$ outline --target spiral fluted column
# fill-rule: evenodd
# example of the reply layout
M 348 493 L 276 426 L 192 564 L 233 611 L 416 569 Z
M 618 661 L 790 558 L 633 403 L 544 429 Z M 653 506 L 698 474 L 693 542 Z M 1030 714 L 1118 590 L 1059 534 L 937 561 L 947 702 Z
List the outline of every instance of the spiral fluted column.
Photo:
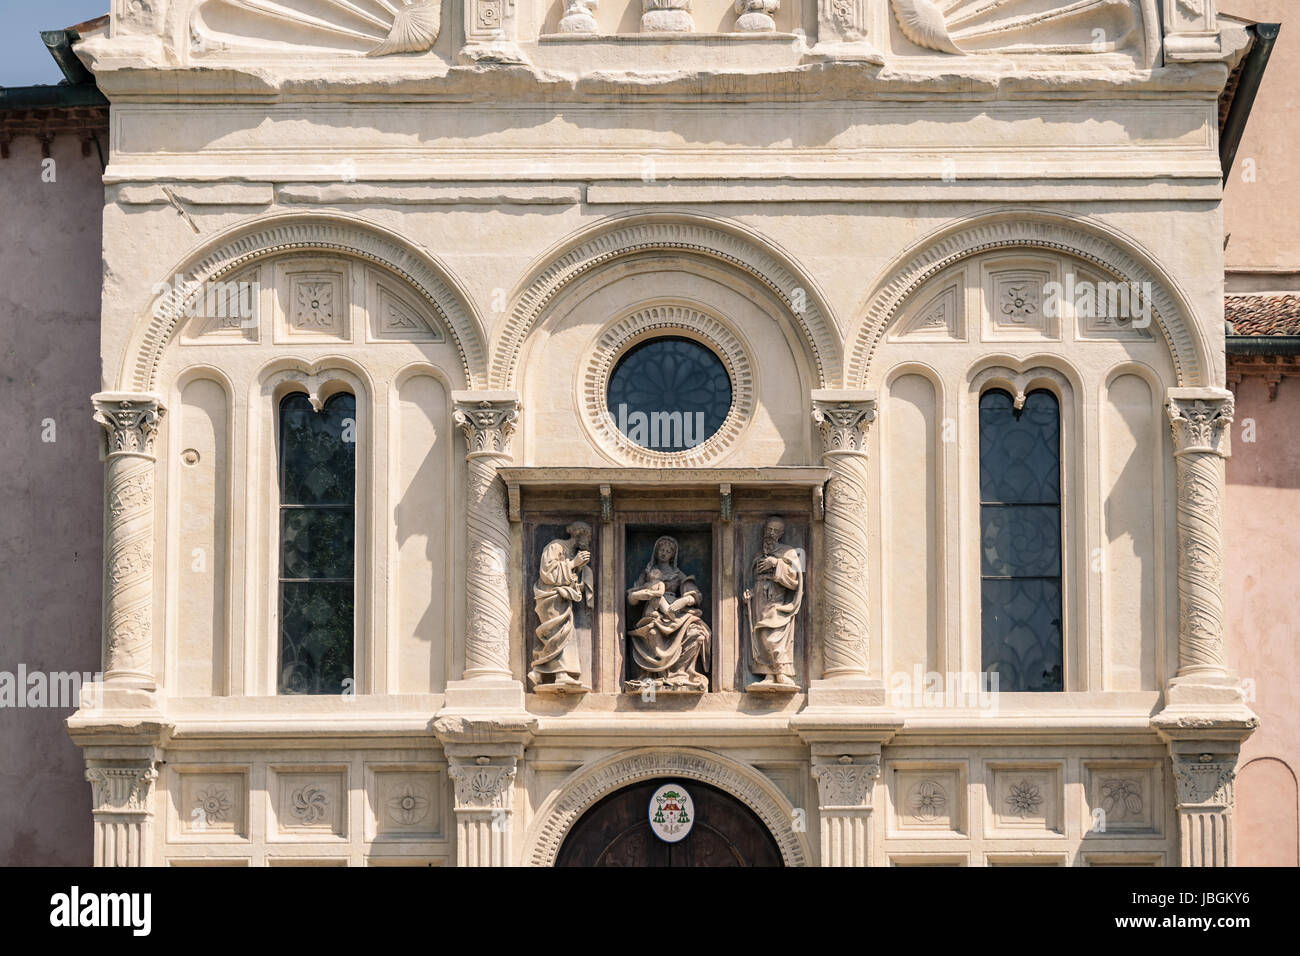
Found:
M 823 622 L 823 678 L 866 678 L 868 671 L 868 644 L 869 610 L 867 579 L 868 555 L 867 502 L 867 433 L 877 411 L 873 392 L 821 390 L 813 393 L 812 416 L 821 433 L 824 464 L 832 473 L 825 492 L 824 547 L 821 567 Z
M 454 422 L 464 432 L 467 443 L 468 483 L 467 530 L 465 680 L 511 680 L 509 637 L 511 620 L 508 573 L 511 538 L 505 485 L 498 476 L 498 468 L 511 462 L 510 444 L 519 416 L 519 401 L 513 393 L 491 392 L 456 392 L 455 397 Z
M 154 687 L 153 665 L 154 474 L 156 465 L 153 443 L 164 409 L 157 395 L 126 393 L 100 393 L 92 397 L 96 420 L 107 434 L 104 563 L 104 676 L 106 684 L 125 683 L 148 688 Z

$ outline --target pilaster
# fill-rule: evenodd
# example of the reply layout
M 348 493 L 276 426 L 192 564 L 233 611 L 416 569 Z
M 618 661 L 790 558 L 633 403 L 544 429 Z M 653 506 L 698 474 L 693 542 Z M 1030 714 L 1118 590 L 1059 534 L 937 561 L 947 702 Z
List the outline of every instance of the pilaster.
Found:
M 536 719 L 523 715 L 517 717 L 477 718 L 448 715 L 435 719 L 434 728 L 447 756 L 455 795 L 457 866 L 513 866 L 514 795 L 519 763 L 537 725 Z
M 91 785 L 94 828 L 93 864 L 97 867 L 135 867 L 152 865 L 155 784 L 164 754 L 163 748 L 171 734 L 172 726 L 158 720 L 120 719 L 104 717 L 97 720 L 83 717 L 84 709 L 67 720 L 69 735 L 83 750 L 87 766 L 84 779 Z

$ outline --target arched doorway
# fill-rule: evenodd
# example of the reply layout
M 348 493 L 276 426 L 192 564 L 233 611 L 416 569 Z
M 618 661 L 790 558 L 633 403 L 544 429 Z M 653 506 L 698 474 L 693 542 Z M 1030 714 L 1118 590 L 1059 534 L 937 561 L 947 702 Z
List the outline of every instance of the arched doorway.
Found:
M 694 802 L 695 818 L 690 832 L 678 843 L 667 843 L 654 834 L 649 821 L 649 804 L 656 791 L 671 780 L 656 777 L 614 792 L 593 805 L 572 827 L 560 848 L 555 866 L 687 867 L 738 866 L 783 866 L 782 856 L 776 841 L 757 815 L 740 801 L 721 790 L 698 781 L 686 781 L 683 785 Z

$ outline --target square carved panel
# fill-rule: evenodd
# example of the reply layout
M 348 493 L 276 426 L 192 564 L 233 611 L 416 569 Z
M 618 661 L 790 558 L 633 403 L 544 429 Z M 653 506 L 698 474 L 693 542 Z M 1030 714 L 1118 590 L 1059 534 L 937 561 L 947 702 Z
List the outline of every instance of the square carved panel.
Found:
M 371 785 L 367 790 L 370 809 L 369 824 L 373 829 L 371 839 L 391 840 L 412 839 L 444 839 L 446 831 L 446 778 L 441 770 L 386 770 L 372 770 Z
M 1057 280 L 1057 268 L 1053 265 L 1031 261 L 999 260 L 987 265 L 984 280 L 984 336 L 986 340 L 1009 341 L 1060 340 L 1060 309 L 1049 307 L 1060 298 L 1050 296 L 1049 284 Z
M 306 259 L 292 261 L 275 267 L 275 297 L 277 305 L 276 340 L 282 342 L 335 342 L 349 339 L 351 332 L 351 270 L 346 263 L 328 259 Z
M 179 771 L 178 776 L 178 793 L 177 820 L 179 833 L 187 837 L 247 837 L 248 801 L 247 775 L 242 771 L 226 772 L 213 772 Z
M 930 832 L 946 835 L 966 832 L 966 798 L 965 771 L 963 766 L 934 766 L 936 767 L 894 768 L 892 775 L 892 806 L 891 829 L 909 832 Z
M 1027 833 L 1063 833 L 1063 801 L 1062 768 L 1058 765 L 1047 766 L 1039 765 L 1009 766 L 989 766 L 985 781 L 985 791 L 988 804 L 989 828 L 1003 836 L 1023 836 Z
M 346 837 L 347 805 L 346 771 L 341 768 L 279 768 L 274 771 L 274 782 L 271 796 L 278 833 L 285 835 Z
M 1148 834 L 1159 833 L 1161 799 L 1159 768 L 1153 763 L 1089 761 L 1084 766 L 1086 817 L 1082 822 L 1085 836 Z

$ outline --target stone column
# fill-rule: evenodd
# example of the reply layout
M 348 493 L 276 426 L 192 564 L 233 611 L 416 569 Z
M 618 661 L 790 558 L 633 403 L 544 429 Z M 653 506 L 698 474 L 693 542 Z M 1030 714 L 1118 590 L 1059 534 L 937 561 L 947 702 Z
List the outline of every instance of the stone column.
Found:
M 819 799 L 820 860 L 823 867 L 859 867 L 872 865 L 872 797 L 875 781 L 879 778 L 881 762 L 879 753 L 861 755 L 843 754 L 836 756 L 817 755 L 814 750 L 812 773 L 818 785 Z
M 823 679 L 867 678 L 869 611 L 867 588 L 868 546 L 867 519 L 867 430 L 877 411 L 873 392 L 817 390 L 813 394 L 813 419 L 821 432 L 824 465 L 832 472 L 825 495 L 824 542 L 821 569 Z
M 496 470 L 511 461 L 510 442 L 519 417 L 518 395 L 508 392 L 457 392 L 453 394 L 455 424 L 466 434 L 468 477 L 466 576 L 467 602 L 464 680 L 469 681 L 511 681 L 510 640 L 511 613 L 508 574 L 511 538 L 506 489 Z
M 434 721 L 434 729 L 447 755 L 455 798 L 457 866 L 514 866 L 512 838 L 514 827 L 513 798 L 519 762 L 537 724 L 536 719 L 522 715 L 517 718 L 479 718 L 442 715 Z
M 122 393 L 100 393 L 94 396 L 95 419 L 107 432 L 105 537 L 104 542 L 104 678 L 107 691 L 117 686 L 152 690 L 156 687 L 152 670 L 153 649 L 154 483 L 155 463 L 154 440 L 164 409 L 158 396 L 150 394 Z
M 1230 431 L 1234 408 L 1232 393 L 1218 389 L 1169 389 L 1167 408 L 1173 433 L 1177 479 L 1177 500 L 1179 635 L 1179 678 L 1227 678 L 1224 654 L 1223 615 L 1224 546 L 1222 520 L 1226 457 L 1230 452 Z
M 1179 610 L 1177 674 L 1165 689 L 1166 706 L 1152 718 L 1152 725 L 1169 747 L 1177 792 L 1181 861 L 1183 866 L 1229 866 L 1233 860 L 1232 778 L 1241 743 L 1256 729 L 1258 720 L 1245 704 L 1239 680 L 1228 670 L 1224 650 L 1224 544 L 1222 528 L 1226 457 L 1230 454 L 1230 432 L 1234 407 L 1230 391 L 1214 388 L 1175 388 L 1168 391 L 1167 410 L 1172 428 L 1177 482 L 1176 508 L 1178 541 L 1177 572 Z

